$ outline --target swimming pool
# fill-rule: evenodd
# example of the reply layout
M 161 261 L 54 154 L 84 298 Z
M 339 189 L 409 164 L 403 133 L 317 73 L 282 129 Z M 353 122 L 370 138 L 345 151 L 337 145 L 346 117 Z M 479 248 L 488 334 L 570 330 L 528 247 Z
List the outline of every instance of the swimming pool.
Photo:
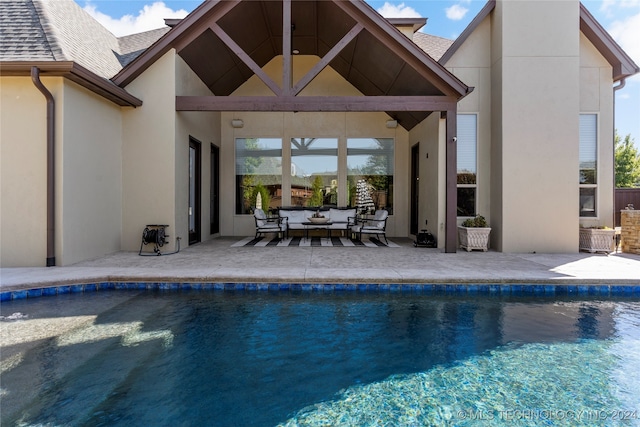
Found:
M 640 374 L 640 300 L 636 297 L 533 295 L 463 295 L 448 293 L 315 292 L 171 291 L 126 291 L 85 293 L 2 302 L 2 425 L 66 425 L 93 426 L 168 425 L 259 426 L 382 425 L 405 426 L 432 425 L 605 425 L 638 425 Z

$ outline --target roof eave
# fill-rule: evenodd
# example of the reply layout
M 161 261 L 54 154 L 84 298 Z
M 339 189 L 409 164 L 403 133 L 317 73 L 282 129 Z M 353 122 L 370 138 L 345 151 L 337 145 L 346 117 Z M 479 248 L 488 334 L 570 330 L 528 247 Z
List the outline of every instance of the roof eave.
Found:
M 471 22 L 438 61 L 441 64 L 446 64 L 452 57 L 467 39 L 480 24 L 494 9 L 496 4 L 496 0 L 489 0 Z
M 163 36 L 125 67 L 111 79 L 117 86 L 124 87 L 130 83 L 141 74 L 153 63 L 172 48 L 173 43 L 181 37 L 184 33 L 188 31 L 191 25 L 210 13 L 222 0 L 208 0 L 201 4 L 186 17 L 175 24 L 168 33 Z M 238 3 L 236 2 L 224 2 L 231 4 Z
M 589 40 L 610 64 L 612 67 L 612 77 L 614 82 L 621 80 L 634 75 L 640 73 L 640 68 L 627 54 L 593 16 L 581 2 L 580 7 L 580 30 Z
M 72 61 L 11 61 L 11 62 L 0 62 L 0 75 L 5 76 L 29 76 L 31 72 L 31 68 L 35 66 L 40 69 L 42 77 L 51 76 L 57 76 L 66 78 L 120 106 L 127 107 L 137 107 L 142 105 L 142 101 L 107 79 L 101 77 Z
M 116 85 L 123 87 L 130 83 L 155 61 L 171 49 L 175 42 L 184 43 L 184 38 L 188 39 L 188 33 L 193 30 L 190 27 L 209 14 L 223 14 L 228 9 L 232 8 L 238 1 L 209 0 L 204 2 L 185 18 L 180 21 L 166 34 L 111 79 Z M 405 36 L 394 26 L 380 15 L 363 1 L 353 1 L 348 3 L 355 5 L 360 11 L 385 31 L 385 32 L 403 46 L 433 72 L 455 92 L 460 100 L 472 90 L 437 62 Z
M 428 54 L 405 36 L 392 24 L 388 20 L 384 18 L 369 5 L 363 1 L 352 1 L 351 4 L 357 7 L 366 17 L 370 19 L 390 37 L 396 42 L 403 46 L 406 50 L 434 73 L 452 89 L 456 92 L 459 100 L 463 98 L 470 93 L 473 89 L 466 85 L 440 63 L 431 58 Z

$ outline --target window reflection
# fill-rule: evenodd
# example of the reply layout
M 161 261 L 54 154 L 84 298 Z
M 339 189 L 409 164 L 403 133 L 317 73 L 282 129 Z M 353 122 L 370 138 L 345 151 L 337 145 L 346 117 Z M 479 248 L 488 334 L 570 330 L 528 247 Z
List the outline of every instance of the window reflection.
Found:
M 251 214 L 256 207 L 267 211 L 281 206 L 282 192 L 282 140 L 273 138 L 237 138 L 236 143 L 236 214 Z
M 393 211 L 394 140 L 390 138 L 354 138 L 347 140 L 347 180 L 348 202 L 350 206 L 354 206 L 369 211 L 377 209 L 387 209 L 391 215 Z
M 325 206 L 337 206 L 338 202 L 337 198 L 338 178 L 337 174 L 338 166 L 338 140 L 333 138 L 291 138 L 291 201 L 294 206 L 316 207 Z

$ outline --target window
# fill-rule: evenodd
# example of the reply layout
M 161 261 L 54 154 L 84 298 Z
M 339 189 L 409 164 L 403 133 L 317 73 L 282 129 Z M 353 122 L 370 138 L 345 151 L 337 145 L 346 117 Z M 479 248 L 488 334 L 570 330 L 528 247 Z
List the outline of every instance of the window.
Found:
M 337 206 L 338 139 L 329 138 L 291 138 L 291 197 L 292 205 L 314 207 L 327 206 Z
M 394 140 L 390 138 L 356 138 L 347 140 L 347 181 L 348 201 L 349 205 L 366 209 L 388 209 L 389 215 L 393 213 L 393 186 L 394 170 Z
M 457 116 L 457 216 L 464 217 L 472 217 L 476 215 L 477 170 L 477 116 L 474 114 L 461 114 Z
M 597 217 L 597 114 L 581 114 L 579 125 L 579 184 L 580 200 L 579 213 L 580 217 Z
M 236 214 L 251 214 L 256 207 L 266 211 L 281 206 L 282 190 L 282 140 L 273 138 L 238 138 L 236 142 Z

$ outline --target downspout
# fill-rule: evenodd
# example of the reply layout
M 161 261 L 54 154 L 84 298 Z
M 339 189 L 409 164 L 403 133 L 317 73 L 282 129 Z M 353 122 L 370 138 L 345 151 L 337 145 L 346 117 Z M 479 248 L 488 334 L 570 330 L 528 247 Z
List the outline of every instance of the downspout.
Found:
M 40 79 L 40 70 L 35 65 L 31 69 L 31 77 L 34 84 L 37 88 L 44 96 L 47 102 L 46 125 L 47 155 L 47 250 L 46 267 L 55 266 L 55 169 L 55 101 L 52 94 L 43 84 Z
M 612 223 L 614 229 L 615 228 L 616 210 L 616 185 L 615 162 L 616 162 L 615 155 L 615 140 L 616 130 L 615 119 L 616 105 L 615 100 L 617 91 L 625 87 L 626 83 L 626 79 L 622 78 L 617 86 L 614 86 L 613 89 L 614 94 L 613 95 L 613 140 L 614 144 L 613 157 L 614 172 L 613 177 L 613 189 L 614 187 L 613 196 L 613 219 Z

